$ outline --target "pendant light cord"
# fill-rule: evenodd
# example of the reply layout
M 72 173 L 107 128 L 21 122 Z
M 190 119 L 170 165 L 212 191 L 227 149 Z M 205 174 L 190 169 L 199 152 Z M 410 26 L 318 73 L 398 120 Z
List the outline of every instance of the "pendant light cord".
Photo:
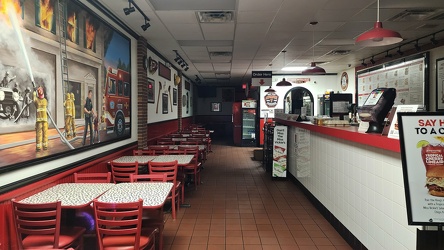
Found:
M 315 44 L 314 31 L 314 25 L 311 26 L 313 26 L 312 33 L 313 50 L 312 54 L 313 52 L 313 61 L 312 62 L 316 61 L 315 60 L 315 50 L 314 52 L 315 48 Z
M 381 21 L 380 20 L 379 15 L 379 10 L 380 6 L 379 5 L 379 0 L 377 0 L 377 22 Z

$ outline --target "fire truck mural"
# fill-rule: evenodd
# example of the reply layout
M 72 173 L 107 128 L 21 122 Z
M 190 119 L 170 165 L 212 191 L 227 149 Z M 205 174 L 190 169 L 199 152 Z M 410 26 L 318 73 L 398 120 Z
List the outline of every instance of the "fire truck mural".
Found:
M 102 19 L 97 13 L 90 10 L 76 1 L 63 1 L 64 17 L 60 19 L 56 0 L 0 0 L 0 7 L 0 65 L 0 173 L 9 169 L 27 166 L 35 159 L 49 160 L 74 153 L 78 149 L 84 147 L 95 147 L 131 137 L 131 40 Z M 66 32 L 62 32 L 62 27 L 66 27 Z

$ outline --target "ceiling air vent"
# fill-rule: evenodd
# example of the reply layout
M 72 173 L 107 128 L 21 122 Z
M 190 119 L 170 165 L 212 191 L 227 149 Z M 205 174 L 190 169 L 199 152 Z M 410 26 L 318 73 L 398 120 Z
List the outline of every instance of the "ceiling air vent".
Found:
M 389 21 L 422 21 L 430 19 L 432 16 L 442 11 L 439 9 L 411 9 L 409 10 L 405 10 L 402 12 L 389 19 Z
M 350 52 L 350 50 L 334 50 L 330 52 L 326 55 L 348 55 Z
M 219 23 L 232 22 L 234 19 L 234 13 L 231 11 L 198 11 L 197 14 L 200 23 Z
M 230 78 L 230 73 L 215 73 L 216 78 L 221 79 L 226 79 Z
M 227 57 L 232 56 L 232 52 L 210 52 L 210 56 L 213 57 Z

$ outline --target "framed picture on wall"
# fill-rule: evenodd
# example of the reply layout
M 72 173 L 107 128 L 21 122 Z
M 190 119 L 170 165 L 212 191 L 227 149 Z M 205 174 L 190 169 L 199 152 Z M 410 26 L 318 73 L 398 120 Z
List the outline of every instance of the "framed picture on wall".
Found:
M 168 114 L 168 94 L 166 93 L 162 93 L 162 114 Z
M 173 105 L 177 105 L 178 97 L 178 95 L 177 88 L 173 88 Z
M 161 62 L 159 62 L 158 65 L 158 72 L 159 76 L 160 76 L 170 81 L 171 79 L 171 69 Z
M 444 111 L 444 58 L 436 59 L 436 103 L 437 101 L 436 106 L 437 110 L 442 111 Z
M 147 91 L 147 102 L 150 103 L 155 103 L 155 81 L 152 79 L 148 78 Z
M 219 102 L 212 102 L 211 105 L 211 112 L 221 112 L 221 103 Z

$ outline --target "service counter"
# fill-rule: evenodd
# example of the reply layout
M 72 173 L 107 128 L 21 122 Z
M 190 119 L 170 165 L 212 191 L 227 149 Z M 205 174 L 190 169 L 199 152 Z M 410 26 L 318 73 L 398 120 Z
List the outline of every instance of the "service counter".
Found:
M 328 210 L 328 216 L 334 216 L 330 221 L 344 227 L 368 249 L 416 249 L 416 227 L 408 226 L 400 149 L 399 141 L 376 134 L 369 134 L 358 132 L 358 127 L 328 127 L 315 125 L 310 123 L 285 120 L 277 118 L 276 123 L 288 126 L 288 161 L 287 168 L 289 177 L 294 178 L 320 203 L 324 210 Z

